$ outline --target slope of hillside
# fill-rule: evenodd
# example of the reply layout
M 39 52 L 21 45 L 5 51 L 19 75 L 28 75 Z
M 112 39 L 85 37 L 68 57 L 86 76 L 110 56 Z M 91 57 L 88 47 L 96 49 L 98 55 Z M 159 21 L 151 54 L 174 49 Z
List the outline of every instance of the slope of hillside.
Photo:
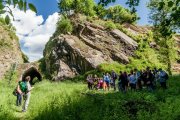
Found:
M 18 63 L 23 63 L 24 61 L 23 57 L 25 56 L 21 52 L 19 43 L 18 39 L 13 30 L 10 30 L 10 27 L 7 26 L 0 22 L 0 69 L 1 67 L 0 72 L 0 79 L 2 79 L 5 73 L 10 69 L 13 64 Z
M 105 21 L 97 18 L 93 18 L 89 19 L 88 17 L 78 14 L 70 17 L 71 23 L 73 27 L 72 33 L 63 34 L 59 33 L 62 31 L 57 30 L 53 37 L 52 36 L 46 46 L 44 52 L 45 64 L 47 73 L 55 80 L 62 80 L 66 78 L 71 78 L 78 74 L 82 74 L 90 70 L 92 70 L 98 66 L 104 63 L 111 63 L 116 62 L 122 64 L 133 64 L 139 66 L 136 68 L 143 68 L 148 65 L 154 67 L 154 66 L 161 67 L 163 66 L 158 59 L 158 47 L 153 41 L 152 37 L 152 33 L 149 27 L 143 27 L 127 24 L 116 24 L 110 21 Z

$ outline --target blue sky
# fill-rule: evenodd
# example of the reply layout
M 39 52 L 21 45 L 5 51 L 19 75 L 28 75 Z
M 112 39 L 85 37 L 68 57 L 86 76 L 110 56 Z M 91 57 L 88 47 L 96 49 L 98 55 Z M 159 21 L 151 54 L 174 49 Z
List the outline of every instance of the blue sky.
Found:
M 57 12 L 59 11 L 57 3 L 58 0 L 29 0 L 29 2 L 32 2 L 36 7 L 38 11 L 38 15 L 42 15 L 44 19 L 47 19 L 49 15 L 54 14 L 52 13 Z M 142 18 L 138 21 L 138 24 L 143 25 L 149 24 L 148 23 L 148 14 L 149 12 L 147 6 L 146 8 L 146 3 L 150 0 L 140 0 L 140 4 L 137 8 L 138 15 Z M 116 0 L 116 2 L 114 3 L 109 4 L 109 6 L 114 5 L 120 4 L 121 5 L 127 8 L 129 7 L 125 4 L 126 0 Z M 97 1 L 99 0 L 95 0 Z

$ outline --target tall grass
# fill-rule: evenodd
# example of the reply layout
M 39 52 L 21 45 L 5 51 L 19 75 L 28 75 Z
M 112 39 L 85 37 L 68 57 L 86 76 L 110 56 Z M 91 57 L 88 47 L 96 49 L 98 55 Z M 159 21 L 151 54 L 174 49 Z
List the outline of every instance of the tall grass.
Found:
M 30 104 L 26 113 L 21 113 L 21 108 L 15 106 L 15 97 L 11 94 L 16 83 L 11 84 L 9 88 L 7 82 L 8 81 L 0 81 L 1 92 L 0 97 L 1 98 L 0 105 L 1 105 L 0 112 L 0 119 L 4 120 L 5 119 L 11 120 L 15 119 L 42 120 L 100 120 L 147 120 L 151 119 L 154 120 L 179 120 L 180 116 L 180 76 L 173 76 L 168 82 L 168 90 L 163 90 L 159 88 L 155 92 L 141 91 L 133 92 L 129 91 L 125 94 L 119 92 L 109 91 L 111 92 L 95 91 L 91 91 L 87 90 L 86 85 L 81 83 L 64 82 L 58 83 L 52 83 L 48 81 L 44 81 L 36 84 L 31 97 Z

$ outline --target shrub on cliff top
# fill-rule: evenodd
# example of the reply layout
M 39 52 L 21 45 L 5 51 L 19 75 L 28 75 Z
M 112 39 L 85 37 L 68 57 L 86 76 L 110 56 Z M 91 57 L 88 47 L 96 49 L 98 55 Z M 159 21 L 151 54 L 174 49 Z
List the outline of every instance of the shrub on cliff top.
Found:
M 115 26 L 114 22 L 110 21 L 108 21 L 105 23 L 105 27 L 110 30 L 115 29 L 116 29 L 116 24 Z
M 68 18 L 64 17 L 62 17 L 57 23 L 56 34 L 67 34 L 69 32 L 70 34 L 73 30 L 73 27 L 70 20 Z

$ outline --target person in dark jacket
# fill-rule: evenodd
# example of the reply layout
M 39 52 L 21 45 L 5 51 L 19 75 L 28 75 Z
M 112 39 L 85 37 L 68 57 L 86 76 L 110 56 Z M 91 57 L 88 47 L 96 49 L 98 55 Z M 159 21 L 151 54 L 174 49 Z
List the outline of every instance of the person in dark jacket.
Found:
M 128 77 L 126 72 L 122 73 L 123 72 L 119 72 L 121 73 L 119 77 L 119 78 L 121 81 L 121 88 L 122 92 L 126 92 L 128 85 Z
M 114 89 L 115 92 L 116 90 L 116 83 L 117 75 L 113 69 L 111 75 L 112 81 L 112 85 Z
M 167 89 L 167 87 L 166 83 L 168 79 L 169 78 L 167 73 L 163 70 L 160 68 L 159 70 L 159 74 L 160 84 L 163 89 Z
M 146 73 L 147 71 L 147 77 L 146 75 L 147 81 L 146 85 L 147 84 L 148 91 L 149 90 L 150 91 L 154 90 L 153 81 L 154 81 L 154 77 L 151 70 L 147 70 Z

